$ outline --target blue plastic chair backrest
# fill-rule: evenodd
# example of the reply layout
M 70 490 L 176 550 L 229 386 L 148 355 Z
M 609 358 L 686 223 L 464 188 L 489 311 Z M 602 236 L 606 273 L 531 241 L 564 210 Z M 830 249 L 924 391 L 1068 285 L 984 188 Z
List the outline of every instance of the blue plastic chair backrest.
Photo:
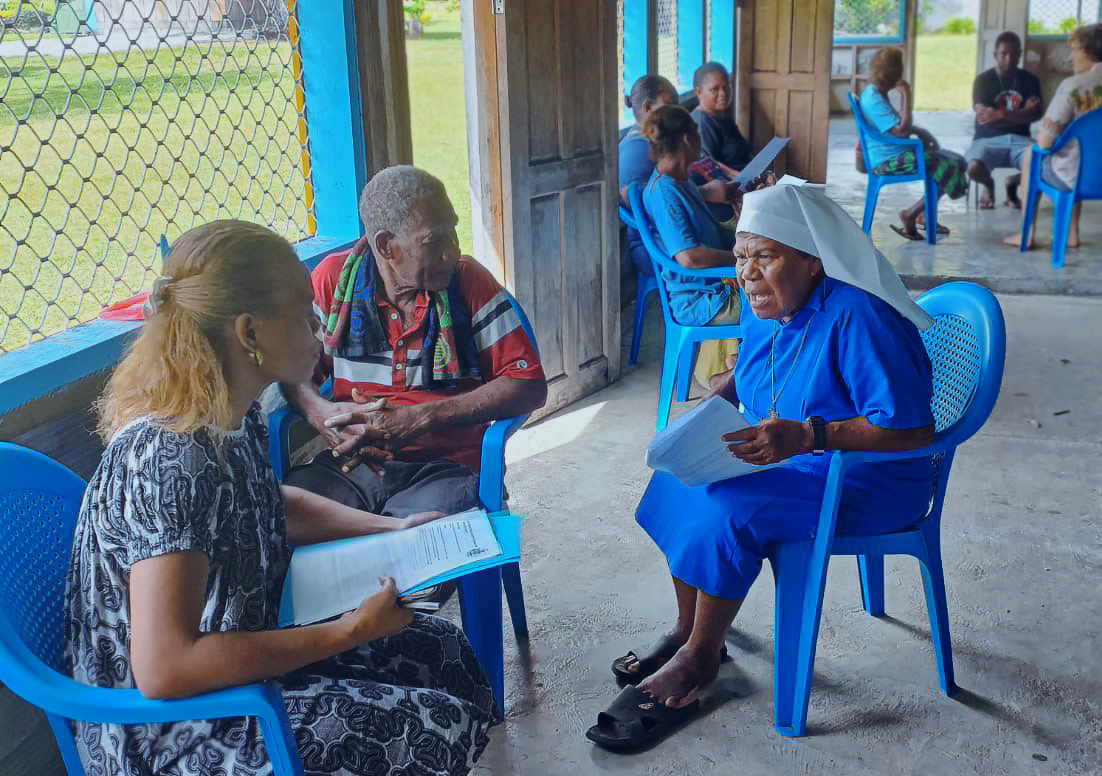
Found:
M 507 291 L 504 292 L 511 306 L 519 319 L 521 327 L 529 339 L 539 356 L 539 346 L 532 326 L 525 312 L 513 295 Z M 526 422 L 531 413 L 526 414 L 512 418 L 496 421 L 505 425 L 503 438 L 507 439 Z
M 63 671 L 63 642 L 65 635 L 65 590 L 75 525 L 86 483 L 66 467 L 37 452 L 9 443 L 0 443 L 0 628 L 13 632 L 36 657 L 54 670 Z M 23 663 L 10 655 L 0 654 L 0 662 Z
M 1060 135 L 1050 150 L 1055 153 L 1068 144 L 1073 138 L 1078 140 L 1080 156 L 1079 174 L 1075 188 L 1079 197 L 1085 199 L 1102 199 L 1102 108 L 1096 108 L 1077 117 Z
M 626 226 L 637 231 L 638 231 L 638 226 L 632 213 L 622 204 L 618 207 L 619 220 Z
M 872 168 L 869 153 L 869 144 L 867 141 L 867 136 L 874 131 L 867 122 L 860 107 L 858 98 L 853 92 L 847 92 L 847 96 L 856 124 L 861 151 L 866 170 L 871 172 Z
M 691 274 L 691 272 L 682 267 L 659 246 L 653 222 L 642 201 L 643 184 L 633 181 L 628 188 L 629 204 L 636 223 L 636 229 L 639 233 L 647 252 L 655 266 L 655 276 L 659 291 L 659 297 L 664 318 L 667 324 L 676 323 L 669 301 L 669 293 L 662 270 L 683 274 Z
M 932 406 L 937 437 L 949 445 L 957 445 L 969 438 L 985 423 L 993 408 L 1000 389 L 1005 358 L 1005 324 L 997 298 L 987 289 L 971 283 L 953 282 L 936 287 L 915 300 L 935 319 L 934 325 L 921 334 L 933 368 L 933 393 Z

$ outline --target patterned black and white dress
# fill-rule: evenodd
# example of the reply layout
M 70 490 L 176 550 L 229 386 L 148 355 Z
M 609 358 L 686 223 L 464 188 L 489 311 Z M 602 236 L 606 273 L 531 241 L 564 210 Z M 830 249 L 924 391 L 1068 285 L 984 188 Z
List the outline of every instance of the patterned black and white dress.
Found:
M 203 632 L 274 629 L 289 556 L 282 499 L 267 457 L 267 432 L 258 408 L 254 405 L 238 431 L 226 434 L 168 432 L 149 420 L 136 421 L 114 435 L 88 487 L 77 524 L 69 577 L 67 658 L 73 677 L 84 683 L 106 687 L 135 687 L 130 665 L 129 570 L 139 560 L 179 551 L 200 550 L 210 558 L 207 594 L 200 627 Z M 387 774 L 450 775 L 467 773 L 487 745 L 489 728 L 501 721 L 487 681 L 464 635 L 446 619 L 419 615 L 400 633 L 272 680 L 281 693 L 308 774 Z M 188 774 L 247 776 L 271 772 L 257 723 L 252 717 L 126 726 L 78 723 L 77 748 L 89 776 Z

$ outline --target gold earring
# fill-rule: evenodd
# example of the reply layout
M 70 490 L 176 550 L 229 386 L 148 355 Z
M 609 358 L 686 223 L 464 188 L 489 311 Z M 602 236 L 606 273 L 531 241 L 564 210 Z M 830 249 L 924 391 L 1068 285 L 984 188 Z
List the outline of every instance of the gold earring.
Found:
M 249 352 L 249 356 L 253 363 L 258 368 L 262 366 L 263 362 L 263 355 L 261 351 L 258 350 Z

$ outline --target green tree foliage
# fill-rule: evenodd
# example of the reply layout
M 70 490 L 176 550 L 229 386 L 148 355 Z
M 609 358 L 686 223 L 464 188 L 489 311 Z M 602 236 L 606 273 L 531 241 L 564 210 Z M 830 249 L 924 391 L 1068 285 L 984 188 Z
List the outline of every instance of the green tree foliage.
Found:
M 836 37 L 863 35 L 895 35 L 899 33 L 900 7 L 900 0 L 836 0 L 834 26 L 834 33 Z
M 945 33 L 953 35 L 972 35 L 976 33 L 976 27 L 975 23 L 972 19 L 965 17 L 954 17 L 946 20 L 943 30 Z

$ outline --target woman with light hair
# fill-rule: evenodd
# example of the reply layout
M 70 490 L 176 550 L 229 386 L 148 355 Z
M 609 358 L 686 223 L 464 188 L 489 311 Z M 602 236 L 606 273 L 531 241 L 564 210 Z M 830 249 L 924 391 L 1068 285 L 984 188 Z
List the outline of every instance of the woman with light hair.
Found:
M 313 372 L 320 348 L 307 273 L 288 242 L 264 227 L 226 219 L 195 228 L 176 240 L 152 289 L 145 326 L 111 378 L 100 404 L 100 432 L 108 446 L 85 494 L 76 528 L 68 584 L 67 662 L 74 679 L 96 686 L 134 688 L 149 698 L 177 698 L 265 680 L 280 690 L 308 774 L 466 774 L 487 744 L 489 728 L 501 720 L 486 679 L 465 637 L 448 620 L 414 614 L 398 604 L 393 580 L 387 579 L 353 611 L 317 625 L 278 629 L 278 610 L 292 542 L 300 545 L 404 528 L 437 516 L 386 517 L 353 509 L 277 482 L 269 462 L 267 432 L 256 399 L 272 381 L 305 381 Z M 87 774 L 177 774 L 218 771 L 243 776 L 270 772 L 255 718 L 136 725 L 77 724 L 76 745 Z
M 860 108 L 865 117 L 880 133 L 902 138 L 916 136 L 922 139 L 927 176 L 937 185 L 938 198 L 948 195 L 951 200 L 966 196 L 969 186 L 966 162 L 961 155 L 941 149 L 930 133 L 913 124 L 913 96 L 911 86 L 904 79 L 903 53 L 898 47 L 887 46 L 878 50 L 870 60 L 868 68 L 869 83 L 860 96 Z M 911 147 L 901 151 L 899 146 L 882 142 L 870 137 L 868 150 L 873 174 L 884 176 L 912 174 L 917 170 L 917 155 Z M 915 204 L 899 213 L 902 226 L 890 225 L 894 232 L 910 240 L 923 240 L 917 229 L 925 229 L 924 199 L 920 197 Z M 939 224 L 936 232 L 941 235 L 949 235 L 949 229 Z M 898 110 L 889 99 L 894 92 L 900 104 Z

